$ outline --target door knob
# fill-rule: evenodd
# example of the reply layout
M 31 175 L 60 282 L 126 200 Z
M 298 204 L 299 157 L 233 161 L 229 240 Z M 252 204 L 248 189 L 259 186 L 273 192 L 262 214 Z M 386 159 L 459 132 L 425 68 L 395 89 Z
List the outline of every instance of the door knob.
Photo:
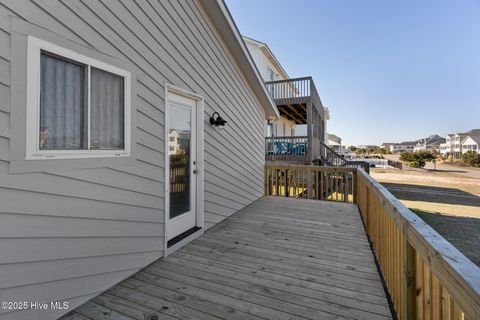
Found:
M 196 169 L 194 169 L 193 172 L 194 174 L 198 174 L 200 172 Z

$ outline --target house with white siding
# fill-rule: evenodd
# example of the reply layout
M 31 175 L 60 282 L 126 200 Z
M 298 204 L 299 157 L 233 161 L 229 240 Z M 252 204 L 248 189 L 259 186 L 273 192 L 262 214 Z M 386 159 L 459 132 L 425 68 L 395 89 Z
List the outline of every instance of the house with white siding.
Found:
M 445 143 L 440 144 L 439 149 L 441 155 L 445 158 L 447 158 L 453 155 L 453 153 L 455 142 L 455 134 L 447 134 Z
M 323 105 L 319 96 L 312 77 L 290 78 L 266 43 L 244 36 L 244 40 L 251 56 L 258 70 L 266 84 L 268 91 L 274 100 L 281 116 L 276 120 L 270 119 L 266 122 L 265 135 L 266 160 L 283 162 L 308 164 L 319 160 L 325 152 L 328 145 L 327 122 L 330 118 L 329 109 Z
M 463 139 L 462 144 L 462 154 L 464 154 L 468 152 L 469 151 L 475 151 L 476 153 L 480 153 L 480 135 L 468 135 Z
M 395 144 L 391 144 L 390 147 L 389 151 L 392 153 L 396 153 L 413 152 L 417 143 L 418 142 L 412 141 L 407 141 L 403 142 Z
M 289 76 L 266 43 L 253 39 L 249 37 L 243 36 L 243 39 L 250 54 L 261 76 L 264 81 L 272 81 L 289 79 Z M 282 116 L 274 121 L 270 119 L 266 124 L 265 133 L 267 137 L 274 137 L 295 136 L 297 124 L 293 121 L 285 116 Z
M 480 129 L 472 129 L 468 131 L 460 133 L 448 134 L 445 143 L 440 146 L 440 151 L 442 155 L 446 158 L 451 157 L 456 160 L 461 159 L 463 154 L 464 154 L 463 149 L 463 140 L 468 136 L 480 136 Z
M 416 144 L 414 148 L 414 152 L 422 151 L 426 151 L 439 152 L 440 150 L 440 145 L 446 142 L 446 139 L 436 134 L 434 134 L 425 138 L 419 139 Z
M 242 39 L 222 1 L 141 1 L 107 2 L 95 1 L 2 1 L 0 8 L 0 209 L 1 213 L 0 234 L 0 296 L 7 301 L 68 302 L 68 310 L 0 310 L 0 319 L 54 319 L 94 297 L 158 259 L 171 253 L 263 195 L 264 152 L 264 122 L 278 118 L 278 110 L 248 52 Z
M 336 152 L 342 155 L 346 153 L 346 147 L 342 145 L 342 138 L 334 134 L 327 133 L 328 137 L 328 145 Z

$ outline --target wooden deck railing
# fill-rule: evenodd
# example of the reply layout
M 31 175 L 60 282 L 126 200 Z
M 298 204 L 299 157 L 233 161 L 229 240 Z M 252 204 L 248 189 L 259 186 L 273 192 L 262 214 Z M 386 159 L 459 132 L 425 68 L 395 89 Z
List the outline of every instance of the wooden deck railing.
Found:
M 369 163 L 362 161 L 354 161 L 348 160 L 339 154 L 332 148 L 320 140 L 320 164 L 330 166 L 348 167 L 353 168 L 360 168 L 364 169 L 369 174 Z
M 186 191 L 189 181 L 189 165 L 188 163 L 186 164 L 176 164 L 170 165 L 170 191 L 173 193 Z
M 480 320 L 480 268 L 475 265 L 446 240 L 406 207 L 388 191 L 362 169 L 339 167 L 329 167 L 302 165 L 269 165 L 265 165 L 265 194 L 269 195 L 323 200 L 352 202 L 358 205 L 365 227 L 398 318 L 402 320 L 420 319 L 431 320 Z
M 345 202 L 353 202 L 354 196 L 354 184 L 355 168 L 331 167 L 304 165 L 274 165 L 267 164 L 265 167 L 265 194 L 268 195 L 312 199 Z
M 271 161 L 291 161 L 308 162 L 308 140 L 307 136 L 292 136 L 290 137 L 265 137 L 265 146 L 266 160 Z
M 397 314 L 398 319 L 429 319 L 433 320 L 440 319 L 458 320 L 463 319 L 476 320 L 480 319 L 480 269 L 435 231 L 407 208 L 397 199 L 375 180 L 362 170 L 357 170 L 355 182 L 356 196 L 355 201 L 358 205 L 369 237 Z
M 309 98 L 311 95 L 311 87 L 312 77 L 300 77 L 302 78 L 297 78 L 265 82 L 266 87 L 271 96 L 275 100 L 280 100 L 285 101 L 290 100 L 290 102 L 295 103 L 300 98 Z

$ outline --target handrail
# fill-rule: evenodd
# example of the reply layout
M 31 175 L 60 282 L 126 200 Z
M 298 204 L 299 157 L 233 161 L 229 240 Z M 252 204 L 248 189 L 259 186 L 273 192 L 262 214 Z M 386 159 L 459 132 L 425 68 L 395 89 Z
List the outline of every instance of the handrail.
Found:
M 366 231 L 371 243 L 399 319 L 459 319 L 480 320 L 480 268 L 474 264 L 445 239 L 413 213 L 380 184 L 362 170 L 358 168 L 355 181 L 356 196 L 355 201 L 358 205 L 363 219 Z
M 369 174 L 369 164 L 364 161 L 356 161 L 346 160 L 343 156 L 339 154 L 332 148 L 326 144 L 322 141 L 320 141 L 320 162 L 322 165 L 331 166 L 355 167 L 359 167 L 363 169 Z
M 265 164 L 265 195 L 301 198 L 342 202 L 353 202 L 355 189 L 354 184 L 355 168 L 314 166 L 310 165 L 287 165 Z

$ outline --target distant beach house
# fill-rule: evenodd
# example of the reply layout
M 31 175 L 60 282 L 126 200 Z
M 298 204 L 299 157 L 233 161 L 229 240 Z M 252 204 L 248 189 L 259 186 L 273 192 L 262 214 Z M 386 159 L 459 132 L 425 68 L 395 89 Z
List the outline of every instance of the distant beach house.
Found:
M 448 134 L 445 143 L 440 146 L 440 152 L 445 158 L 450 157 L 454 159 L 461 159 L 463 154 L 464 154 L 463 149 L 463 142 L 467 136 L 480 136 L 480 129 L 472 129 L 468 131 L 461 133 Z
M 467 135 L 462 142 L 462 154 L 464 154 L 469 151 L 474 151 L 477 153 L 479 153 L 480 151 L 480 147 L 479 149 L 480 143 L 480 135 Z
M 390 152 L 390 147 L 395 144 L 397 143 L 387 142 L 389 143 L 382 143 L 380 146 L 380 148 L 382 148 L 386 150 L 388 152 Z
M 346 152 L 345 146 L 342 145 L 342 139 L 339 137 L 337 135 L 328 133 L 328 145 L 339 154 L 345 154 L 345 150 Z
M 397 153 L 412 152 L 414 151 L 417 144 L 417 142 L 415 141 L 406 141 L 399 143 L 390 145 L 390 147 L 389 151 L 392 153 Z
M 426 151 L 439 152 L 440 150 L 440 145 L 446 142 L 446 139 L 436 134 L 434 134 L 425 138 L 418 140 L 414 148 L 414 152 L 421 151 Z

